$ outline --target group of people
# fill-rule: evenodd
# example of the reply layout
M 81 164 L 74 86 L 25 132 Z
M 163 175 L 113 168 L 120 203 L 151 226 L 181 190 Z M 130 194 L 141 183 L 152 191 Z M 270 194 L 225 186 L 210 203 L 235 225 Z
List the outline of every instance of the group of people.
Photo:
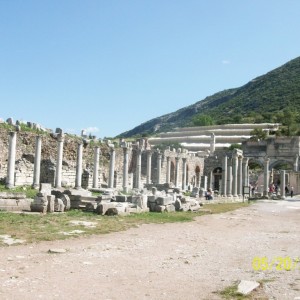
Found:
M 269 186 L 268 192 L 272 194 L 274 193 L 276 194 L 280 194 L 280 186 L 279 184 L 275 184 L 272 182 Z M 292 198 L 294 194 L 294 189 L 292 185 L 290 188 L 290 185 L 286 185 L 285 188 L 285 194 L 288 195 L 288 193 L 291 197 Z M 257 184 L 251 184 L 250 189 L 251 187 L 251 193 L 253 197 L 257 189 Z

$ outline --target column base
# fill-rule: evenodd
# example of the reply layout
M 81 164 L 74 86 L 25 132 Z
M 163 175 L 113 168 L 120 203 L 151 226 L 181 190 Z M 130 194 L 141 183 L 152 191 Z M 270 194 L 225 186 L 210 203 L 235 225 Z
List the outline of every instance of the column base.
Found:
M 9 189 L 13 189 L 15 186 L 12 184 L 6 184 L 5 187 Z

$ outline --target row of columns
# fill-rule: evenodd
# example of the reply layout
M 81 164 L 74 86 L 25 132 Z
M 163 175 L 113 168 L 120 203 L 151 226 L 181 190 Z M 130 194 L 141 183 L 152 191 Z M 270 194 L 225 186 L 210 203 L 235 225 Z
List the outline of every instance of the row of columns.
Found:
M 136 153 L 135 188 L 140 189 L 142 188 L 141 177 L 141 163 L 142 149 L 137 146 L 135 149 Z M 186 180 L 187 176 L 186 169 L 187 164 L 186 162 L 186 158 L 182 158 L 183 162 L 182 181 L 182 186 L 179 185 L 179 174 L 180 158 L 176 156 L 175 186 L 184 189 L 186 188 Z M 123 190 L 126 191 L 128 190 L 128 163 L 129 165 L 128 153 L 129 147 L 126 143 L 123 147 L 123 152 L 124 156 L 123 163 Z M 151 183 L 152 160 L 152 156 L 153 152 L 150 150 L 146 150 L 147 156 L 147 165 L 146 176 L 146 183 L 149 184 Z M 162 153 L 157 149 L 157 173 L 156 175 L 158 184 L 162 182 L 161 172 L 162 158 Z M 113 187 L 112 179 L 114 175 L 114 149 L 115 148 L 111 147 L 110 176 L 109 187 Z M 170 157 L 166 157 L 167 162 L 166 175 L 166 183 L 170 183 L 171 166 L 171 162 Z
M 242 196 L 243 190 L 243 186 L 249 186 L 248 158 L 244 158 L 236 152 L 232 157 L 232 163 L 228 165 L 228 156 L 223 157 L 222 170 L 222 196 Z M 9 138 L 8 167 L 7 171 L 6 186 L 10 188 L 14 187 L 16 148 L 16 144 L 17 132 L 9 132 Z M 62 172 L 63 150 L 64 137 L 62 133 L 57 136 L 57 157 L 56 166 L 55 187 L 60 189 L 62 180 Z M 34 165 L 33 184 L 33 188 L 38 188 L 40 184 L 40 174 L 41 156 L 42 140 L 41 136 L 36 136 L 36 141 Z M 182 157 L 182 184 L 180 187 L 179 168 L 181 158 L 176 157 L 175 184 L 176 187 L 186 189 L 187 169 L 187 159 Z M 75 181 L 75 188 L 80 189 L 82 182 L 82 167 L 83 147 L 83 143 L 78 143 L 77 154 L 76 176 Z M 128 190 L 128 179 L 129 151 L 130 145 L 123 147 L 124 158 L 123 163 L 123 188 L 126 193 Z M 99 160 L 101 152 L 99 147 L 94 147 L 94 154 L 93 188 L 98 188 Z M 114 186 L 115 150 L 114 146 L 110 144 L 110 156 L 109 179 L 108 186 L 113 189 Z M 137 150 L 136 176 L 136 188 L 141 189 L 141 161 L 142 149 L 138 148 Z M 267 156 L 264 161 L 264 187 L 263 194 L 267 196 L 270 179 L 269 172 L 269 164 L 270 160 Z M 147 184 L 151 183 L 152 150 L 147 150 Z M 161 184 L 161 171 L 162 153 L 158 152 L 157 163 L 157 181 Z M 167 162 L 166 179 L 166 183 L 170 183 L 171 163 L 170 157 L 166 157 Z M 285 192 L 285 171 L 281 172 L 281 192 L 283 197 Z
M 248 158 L 244 158 L 240 155 L 238 153 L 234 153 L 231 160 L 231 164 L 228 163 L 228 157 L 224 156 L 222 164 L 222 181 L 221 192 L 222 196 L 232 197 L 241 197 L 243 193 L 243 186 L 249 186 Z
M 6 186 L 8 188 L 13 188 L 15 185 L 15 168 L 16 150 L 16 146 L 17 132 L 10 132 L 9 135 L 8 163 L 7 171 Z M 42 147 L 42 136 L 36 136 L 35 149 L 34 167 L 33 176 L 33 181 L 32 186 L 35 188 L 39 188 L 40 182 L 41 151 Z M 56 165 L 55 188 L 61 188 L 62 176 L 63 147 L 64 141 L 64 137 L 62 133 L 57 136 L 57 156 Z M 77 154 L 76 174 L 75 183 L 75 188 L 80 189 L 82 182 L 82 167 L 83 147 L 83 143 L 78 143 Z M 94 147 L 94 161 L 93 184 L 93 188 L 98 188 L 98 180 L 100 151 L 100 147 Z M 115 164 L 112 159 L 111 165 Z

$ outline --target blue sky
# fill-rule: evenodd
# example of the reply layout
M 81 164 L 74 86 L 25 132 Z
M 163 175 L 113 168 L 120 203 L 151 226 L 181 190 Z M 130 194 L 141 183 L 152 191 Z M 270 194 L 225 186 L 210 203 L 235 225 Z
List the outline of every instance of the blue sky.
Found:
M 100 137 L 112 137 L 151 119 L 192 104 L 222 90 L 242 86 L 252 79 L 273 69 L 300 55 L 300 0 L 117 0 L 0 0 L 0 117 L 5 120 L 9 117 L 20 120 L 37 122 L 48 128 L 60 127 L 68 132 L 79 134 L 83 128 Z

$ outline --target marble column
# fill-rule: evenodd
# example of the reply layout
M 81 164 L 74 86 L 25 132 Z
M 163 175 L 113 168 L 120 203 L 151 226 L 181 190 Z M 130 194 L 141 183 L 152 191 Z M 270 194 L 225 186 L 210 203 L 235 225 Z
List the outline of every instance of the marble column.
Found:
M 294 164 L 294 171 L 297 172 L 298 170 L 298 165 L 299 157 L 298 153 L 295 157 Z
M 285 199 L 285 185 L 286 187 L 285 176 L 286 172 L 285 170 L 281 170 L 280 173 L 280 178 L 281 176 L 280 180 L 281 184 L 280 185 L 280 190 L 281 198 L 284 199 Z
M 183 171 L 182 182 L 182 190 L 186 190 L 186 186 L 187 172 L 186 173 L 187 165 L 187 159 L 185 158 L 182 159 L 183 163 L 182 170 Z
M 232 183 L 232 191 L 233 197 L 237 197 L 238 196 L 237 191 L 237 179 L 238 163 L 238 154 L 236 153 L 234 153 L 232 159 L 232 176 L 233 174 Z
M 242 197 L 243 191 L 243 178 L 242 174 L 243 176 L 242 167 L 242 156 L 239 156 L 238 159 L 238 165 L 237 182 L 237 192 L 239 197 Z
M 82 143 L 78 143 L 77 150 L 77 159 L 76 170 L 75 187 L 77 189 L 81 189 L 82 181 L 82 163 L 83 149 L 83 145 Z
M 98 188 L 99 182 L 99 165 L 100 151 L 100 147 L 96 146 L 94 149 L 94 163 L 93 180 L 93 188 Z
M 114 188 L 114 177 L 115 161 L 115 151 L 114 146 L 111 146 L 110 149 L 110 161 L 109 176 L 109 180 L 108 187 L 110 188 Z
M 124 153 L 123 162 L 123 190 L 126 194 L 128 191 L 128 168 L 129 160 L 128 147 L 123 147 L 123 155 Z
M 63 134 L 59 134 L 57 137 L 58 146 L 57 153 L 56 173 L 55 183 L 55 187 L 57 188 L 61 188 L 62 176 L 62 170 L 63 152 L 64 136 Z
M 269 180 L 269 165 L 270 159 L 267 157 L 265 157 L 264 162 L 264 183 L 263 194 L 264 196 L 268 196 Z
M 141 159 L 142 151 L 141 149 L 137 149 L 136 166 L 136 187 L 139 191 L 141 188 Z
M 171 163 L 169 155 L 167 158 L 166 156 L 167 161 L 166 172 L 166 183 L 169 184 L 170 182 L 171 167 Z
M 41 150 L 42 138 L 39 134 L 38 136 L 37 134 L 36 139 L 35 153 L 34 164 L 33 183 L 32 187 L 36 189 L 39 189 L 40 183 L 40 175 L 41 157 Z
M 232 195 L 232 185 L 233 181 L 232 176 L 233 178 L 232 169 L 232 159 L 230 159 L 230 161 L 227 167 L 228 172 L 227 173 L 227 197 L 231 197 Z
M 9 140 L 8 159 L 7 174 L 6 183 L 6 187 L 9 188 L 13 188 L 15 185 L 15 167 L 16 149 L 16 145 L 17 133 L 12 131 L 9 134 Z
M 152 152 L 151 150 L 147 150 L 147 175 L 146 182 L 147 184 L 151 184 L 152 180 L 151 182 L 151 175 L 152 159 Z
M 161 182 L 161 165 L 162 157 L 162 153 L 158 152 L 157 161 L 157 183 L 160 184 Z
M 175 177 L 175 187 L 178 188 L 179 188 L 179 168 L 180 158 L 178 157 L 175 158 L 176 162 L 176 166 Z
M 222 166 L 222 185 L 221 190 L 222 196 L 226 197 L 227 193 L 227 163 L 228 159 L 227 156 L 225 156 L 223 157 Z
M 210 148 L 210 155 L 212 155 L 215 151 L 215 144 L 216 140 L 215 135 L 214 133 L 211 133 Z
M 247 179 L 248 177 L 248 160 L 250 159 L 246 158 L 243 158 L 242 167 L 243 178 L 242 179 L 242 185 L 245 186 L 249 186 Z

